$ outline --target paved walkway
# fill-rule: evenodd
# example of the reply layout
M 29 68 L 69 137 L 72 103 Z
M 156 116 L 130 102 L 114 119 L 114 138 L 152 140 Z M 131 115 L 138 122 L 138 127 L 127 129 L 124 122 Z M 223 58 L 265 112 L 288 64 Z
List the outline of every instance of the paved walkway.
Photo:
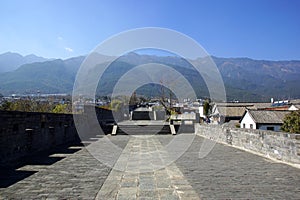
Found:
M 103 186 L 97 195 L 97 199 L 174 199 L 199 199 L 197 194 L 181 172 L 174 163 L 166 166 L 167 162 L 168 154 L 164 149 L 162 145 L 157 138 L 153 137 L 146 138 L 136 136 L 138 137 L 132 137 L 129 141 L 115 165 L 114 168 L 106 180 Z
M 59 151 L 47 157 L 43 156 L 34 158 L 26 165 L 1 175 L 0 184 L 0 199 L 300 199 L 300 170 L 284 164 L 274 162 L 258 156 L 243 151 L 219 144 L 217 144 L 209 155 L 202 159 L 198 158 L 200 148 L 203 138 L 196 136 L 192 144 L 179 159 L 163 168 L 169 157 L 169 152 L 164 151 L 162 147 L 166 146 L 177 136 L 165 135 L 156 135 L 152 137 L 133 137 L 124 135 L 110 136 L 110 141 L 121 149 L 120 153 L 112 154 L 115 158 L 114 169 L 105 165 L 90 155 L 86 148 L 74 147 L 70 148 L 66 151 Z M 107 148 L 103 147 L 98 152 L 105 152 Z M 105 138 L 100 138 L 96 144 Z

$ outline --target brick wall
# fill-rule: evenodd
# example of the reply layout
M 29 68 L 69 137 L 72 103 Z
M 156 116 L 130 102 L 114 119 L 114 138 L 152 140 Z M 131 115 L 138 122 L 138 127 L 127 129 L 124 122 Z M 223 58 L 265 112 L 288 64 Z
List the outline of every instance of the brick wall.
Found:
M 263 130 L 243 129 L 223 127 L 218 125 L 201 125 L 197 124 L 196 130 L 197 134 L 213 140 L 240 148 L 258 153 L 264 156 L 276 159 L 295 164 L 300 164 L 300 134 L 292 134 L 280 132 L 267 131 Z
M 64 114 L 42 113 L 19 112 L 11 111 L 0 111 L 0 163 L 4 163 L 10 160 L 17 159 L 23 156 L 29 155 L 35 152 L 48 149 L 55 146 L 76 141 L 78 141 L 78 137 L 74 123 L 72 115 Z

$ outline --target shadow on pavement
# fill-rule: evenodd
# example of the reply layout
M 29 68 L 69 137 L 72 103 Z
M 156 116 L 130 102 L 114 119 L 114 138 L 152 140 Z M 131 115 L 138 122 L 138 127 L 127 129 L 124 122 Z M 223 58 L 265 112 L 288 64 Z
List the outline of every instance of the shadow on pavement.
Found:
M 36 153 L 32 155 L 24 157 L 20 159 L 8 162 L 9 163 L 0 165 L 0 188 L 6 188 L 32 175 L 39 171 L 38 169 L 34 168 L 34 166 L 41 166 L 45 167 L 53 164 L 63 159 L 68 155 L 65 154 L 72 154 L 80 150 L 84 146 L 80 143 L 74 143 L 76 144 L 58 146 L 52 149 Z M 28 169 L 25 168 L 32 168 L 33 165 L 34 170 Z M 74 147 L 76 148 L 69 148 Z

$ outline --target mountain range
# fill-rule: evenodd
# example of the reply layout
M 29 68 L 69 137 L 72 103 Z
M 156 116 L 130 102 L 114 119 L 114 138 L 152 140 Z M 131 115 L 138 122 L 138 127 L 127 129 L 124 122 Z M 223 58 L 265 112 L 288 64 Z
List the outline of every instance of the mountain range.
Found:
M 212 57 L 222 76 L 226 90 L 227 100 L 252 101 L 267 101 L 271 98 L 277 99 L 296 98 L 300 98 L 300 61 L 275 61 L 255 60 L 247 58 L 226 58 Z M 86 56 L 81 56 L 63 60 L 61 59 L 48 59 L 32 55 L 23 57 L 12 53 L 0 54 L 0 93 L 5 95 L 16 94 L 29 94 L 36 93 L 38 90 L 42 93 L 69 93 L 71 94 L 77 71 Z M 138 65 L 154 62 L 170 66 L 175 69 L 190 81 L 198 97 L 208 97 L 209 94 L 204 81 L 190 65 L 187 61 L 179 57 L 165 56 L 143 55 L 134 53 L 130 53 L 119 58 L 108 68 L 100 82 L 101 86 L 97 88 L 97 93 L 103 95 L 110 95 L 114 86 L 120 77 L 126 72 Z M 149 96 L 159 95 L 159 86 L 149 85 L 138 91 L 142 94 Z M 194 62 L 202 62 L 197 60 Z
M 18 68 L 22 65 L 37 62 L 42 62 L 50 59 L 48 59 L 31 54 L 26 56 L 23 56 L 17 53 L 7 52 L 6 53 L 0 54 L 0 73 L 11 71 L 12 71 Z

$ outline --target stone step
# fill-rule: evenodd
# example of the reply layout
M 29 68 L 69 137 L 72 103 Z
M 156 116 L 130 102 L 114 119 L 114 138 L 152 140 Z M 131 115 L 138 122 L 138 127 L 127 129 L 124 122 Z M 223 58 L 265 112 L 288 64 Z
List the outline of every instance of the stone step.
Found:
M 137 125 L 119 125 L 117 131 L 117 136 L 118 134 L 137 135 L 143 135 L 162 134 L 171 134 L 171 131 L 169 125 L 152 125 L 144 126 L 146 125 L 141 126 Z

